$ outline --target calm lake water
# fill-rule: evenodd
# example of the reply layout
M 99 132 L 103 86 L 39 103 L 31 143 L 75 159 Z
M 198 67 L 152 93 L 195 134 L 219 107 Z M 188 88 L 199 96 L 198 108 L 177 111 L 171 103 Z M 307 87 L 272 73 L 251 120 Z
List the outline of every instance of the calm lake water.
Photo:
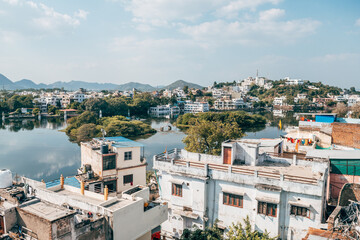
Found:
M 53 180 L 59 178 L 62 173 L 65 176 L 75 175 L 80 165 L 80 148 L 78 144 L 70 142 L 66 134 L 58 130 L 65 128 L 65 122 L 58 120 L 48 120 L 44 119 L 40 122 L 31 120 L 27 120 L 16 122 L 0 122 L 0 169 L 6 168 L 17 174 L 39 180 L 43 179 L 47 181 Z M 136 141 L 143 143 L 145 146 L 145 154 L 148 164 L 148 169 L 152 169 L 152 159 L 153 155 L 164 152 L 166 147 L 169 150 L 175 148 L 184 148 L 182 140 L 186 135 L 178 129 L 173 127 L 171 131 L 163 132 L 159 131 L 161 127 L 165 127 L 170 124 L 170 120 L 166 119 L 152 119 L 147 121 L 159 132 L 147 138 L 137 139 Z M 274 138 L 284 133 L 274 126 L 268 126 L 260 131 L 254 132 L 246 132 L 247 136 L 244 138 Z

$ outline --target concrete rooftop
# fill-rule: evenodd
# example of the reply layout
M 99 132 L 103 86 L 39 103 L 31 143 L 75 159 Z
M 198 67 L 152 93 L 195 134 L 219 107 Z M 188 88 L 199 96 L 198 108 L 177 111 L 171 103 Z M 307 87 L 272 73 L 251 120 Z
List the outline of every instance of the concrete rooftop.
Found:
M 51 222 L 75 213 L 75 212 L 65 208 L 61 208 L 53 204 L 39 201 L 34 203 L 31 202 L 25 205 L 26 206 L 21 206 L 20 208 L 25 211 L 32 214 L 47 220 Z

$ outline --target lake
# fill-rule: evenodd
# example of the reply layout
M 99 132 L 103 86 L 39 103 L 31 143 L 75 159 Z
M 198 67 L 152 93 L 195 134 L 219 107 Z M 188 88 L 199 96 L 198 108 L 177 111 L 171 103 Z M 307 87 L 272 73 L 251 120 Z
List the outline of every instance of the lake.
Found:
M 12 122 L 0 122 L 0 169 L 6 168 L 11 170 L 15 176 L 15 174 L 32 178 L 38 180 L 44 179 L 46 181 L 53 180 L 59 178 L 62 173 L 65 176 L 75 175 L 80 165 L 80 148 L 78 144 L 71 142 L 65 133 L 58 131 L 66 127 L 65 122 L 58 119 L 42 119 L 41 121 L 27 120 Z M 168 126 L 170 123 L 170 119 L 150 119 L 145 121 L 153 126 L 159 132 L 149 137 L 135 140 L 145 145 L 144 153 L 148 163 L 147 169 L 152 169 L 152 156 L 159 153 L 164 152 L 166 147 L 169 150 L 175 148 L 184 148 L 182 140 L 186 135 L 174 126 L 171 131 L 161 132 L 159 128 Z M 246 132 L 247 136 L 244 138 L 274 138 L 284 133 L 274 126 L 268 126 L 260 131 Z

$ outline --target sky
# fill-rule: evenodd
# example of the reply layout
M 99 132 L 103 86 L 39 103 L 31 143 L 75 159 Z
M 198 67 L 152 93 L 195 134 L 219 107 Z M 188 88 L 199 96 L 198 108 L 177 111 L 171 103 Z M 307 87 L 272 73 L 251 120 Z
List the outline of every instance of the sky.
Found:
M 168 84 L 179 79 L 209 87 L 215 81 L 219 82 L 238 80 L 255 75 L 258 69 L 259 75 L 275 80 L 286 77 L 297 78 L 348 88 L 354 86 L 360 90 L 360 1 L 356 0 L 202 0 L 43 0 L 39 1 L 17 0 L 0 0 L 0 73 L 15 81 L 25 78 L 30 79 L 37 83 L 47 83 L 76 80 L 102 83 L 107 82 L 120 84 L 132 81 L 150 84 L 154 86 Z

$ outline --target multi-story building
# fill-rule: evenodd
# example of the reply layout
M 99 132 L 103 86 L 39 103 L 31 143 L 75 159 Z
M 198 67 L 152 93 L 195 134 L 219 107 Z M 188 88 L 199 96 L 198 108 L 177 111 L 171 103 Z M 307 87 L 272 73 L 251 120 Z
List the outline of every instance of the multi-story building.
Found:
M 221 89 L 214 88 L 213 90 L 212 88 L 212 96 L 215 98 L 220 98 L 226 95 L 227 93 L 225 90 Z
M 87 190 L 103 193 L 104 187 L 107 186 L 110 192 L 120 193 L 136 185 L 146 185 L 146 161 L 144 157 L 144 146 L 140 143 L 133 141 L 123 137 L 107 137 L 103 138 L 95 138 L 89 142 L 81 142 L 81 165 L 83 167 L 79 171 L 83 180 L 85 181 Z
M 246 105 L 243 100 L 244 99 L 235 99 L 229 100 L 223 99 L 219 99 L 215 101 L 214 104 L 215 109 L 220 110 L 233 110 L 242 108 L 246 106 Z
M 347 105 L 350 107 L 358 103 L 360 103 L 360 96 L 358 95 L 351 95 L 348 97 L 348 101 Z
M 283 96 L 279 97 L 275 97 L 273 101 L 273 105 L 277 106 L 281 106 L 285 105 L 286 96 Z
M 289 77 L 285 77 L 284 79 L 286 80 L 286 84 L 289 85 L 299 85 L 304 84 L 304 81 L 301 79 L 292 79 Z
M 184 108 L 184 112 L 187 113 L 191 113 L 208 112 L 209 110 L 209 104 L 206 102 L 195 102 L 191 103 L 185 103 Z
M 0 239 L 6 239 L 4 233 L 14 237 L 22 236 L 26 239 L 46 240 L 51 239 L 66 239 L 121 240 L 125 239 L 134 240 L 150 240 L 152 231 L 167 219 L 167 212 L 168 206 L 159 200 L 154 201 L 150 200 L 149 188 L 141 186 L 134 186 L 119 197 L 112 197 L 85 190 L 82 184 L 72 177 L 51 185 L 25 178 L 21 180 L 22 185 L 15 185 L 7 184 L 6 188 L 0 190 Z
M 154 107 L 150 107 L 150 114 L 163 115 L 169 115 L 171 112 L 171 106 L 169 105 L 161 105 Z
M 217 226 L 226 232 L 229 226 L 240 221 L 248 216 L 253 229 L 263 232 L 267 230 L 273 237 L 277 236 L 282 239 L 300 239 L 305 235 L 309 227 L 321 227 L 325 217 L 326 195 L 329 165 L 327 161 L 314 159 L 310 161 L 304 160 L 304 155 L 288 154 L 282 155 L 282 140 L 259 140 L 247 139 L 235 141 L 227 141 L 222 144 L 222 156 L 216 156 L 194 153 L 176 149 L 163 154 L 154 156 L 154 167 L 157 171 L 161 188 L 161 194 L 162 199 L 169 202 L 169 218 L 162 226 L 162 235 L 169 239 L 177 238 L 181 235 L 184 229 L 204 228 L 217 222 Z
M 301 93 L 297 94 L 298 95 L 294 98 L 294 102 L 297 103 L 301 100 L 305 100 L 307 98 L 307 94 L 303 93 Z

